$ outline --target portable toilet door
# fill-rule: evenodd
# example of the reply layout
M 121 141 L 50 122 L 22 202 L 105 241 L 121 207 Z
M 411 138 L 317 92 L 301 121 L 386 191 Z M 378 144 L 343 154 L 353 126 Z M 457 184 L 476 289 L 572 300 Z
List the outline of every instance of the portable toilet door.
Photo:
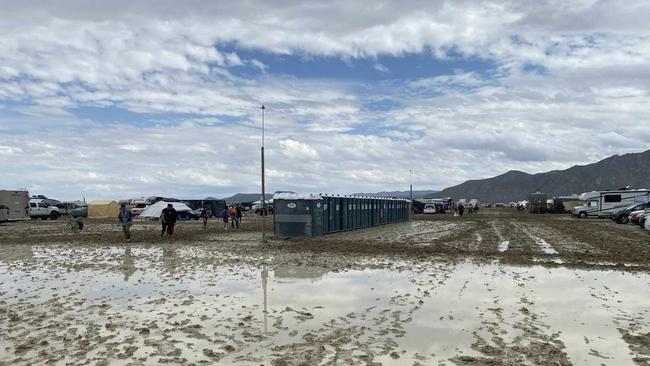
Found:
M 338 197 L 331 197 L 330 200 L 330 204 L 332 205 L 332 209 L 330 211 L 330 224 L 331 230 L 332 232 L 336 232 L 340 231 L 340 198 Z
M 341 197 L 340 200 L 340 209 L 341 207 L 340 216 L 340 231 L 344 231 L 348 230 L 348 201 L 347 197 Z
M 311 229 L 311 236 L 316 237 L 322 235 L 323 231 L 322 229 L 323 219 L 323 204 L 322 200 L 310 200 L 306 201 L 307 211 L 311 211 L 312 222 Z
M 322 207 L 321 224 L 321 228 L 322 234 L 326 234 L 330 232 L 329 225 L 329 207 L 328 203 L 329 197 L 323 195 L 322 200 Z

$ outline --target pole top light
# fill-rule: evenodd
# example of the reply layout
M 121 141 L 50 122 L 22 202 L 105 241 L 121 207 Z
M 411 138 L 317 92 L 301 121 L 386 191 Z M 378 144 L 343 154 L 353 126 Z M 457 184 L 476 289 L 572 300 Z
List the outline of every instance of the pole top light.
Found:
M 262 105 L 261 108 L 262 110 L 266 109 L 265 105 Z

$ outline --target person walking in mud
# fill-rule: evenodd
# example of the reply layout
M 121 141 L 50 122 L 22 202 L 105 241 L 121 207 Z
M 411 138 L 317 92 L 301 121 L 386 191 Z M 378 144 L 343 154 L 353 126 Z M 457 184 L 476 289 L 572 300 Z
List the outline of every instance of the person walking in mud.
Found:
M 480 204 L 476 203 L 473 209 L 474 213 L 474 214 L 478 214 L 479 210 L 479 205 Z
M 202 203 L 202 208 L 201 217 L 203 221 L 203 226 L 205 230 L 207 228 L 208 218 L 208 207 L 204 204 L 206 203 Z
M 161 240 L 163 240 L 166 231 L 170 238 L 173 236 L 175 224 L 177 220 L 178 216 L 176 211 L 171 203 L 169 203 L 166 208 L 162 210 L 160 218 L 162 226 L 161 235 Z
M 231 226 L 233 229 L 237 228 L 238 230 L 239 226 L 239 225 L 237 217 L 237 212 L 235 207 L 234 205 L 229 208 L 229 214 L 231 222 Z
M 238 223 L 238 228 L 240 224 L 241 226 L 242 216 L 242 211 L 240 206 L 238 205 L 235 206 L 236 212 L 236 216 Z
M 227 230 L 228 221 L 229 213 L 229 209 L 227 205 L 225 205 L 223 211 L 222 210 L 221 215 L 224 225 L 224 229 Z
M 122 204 L 120 207 L 120 210 L 118 214 L 118 219 L 123 231 L 126 241 L 130 243 L 130 227 L 132 223 L 133 217 L 133 213 L 129 210 L 126 209 L 126 205 Z
M 465 209 L 464 205 L 461 203 L 462 204 L 458 204 L 458 214 L 461 218 L 462 217 Z

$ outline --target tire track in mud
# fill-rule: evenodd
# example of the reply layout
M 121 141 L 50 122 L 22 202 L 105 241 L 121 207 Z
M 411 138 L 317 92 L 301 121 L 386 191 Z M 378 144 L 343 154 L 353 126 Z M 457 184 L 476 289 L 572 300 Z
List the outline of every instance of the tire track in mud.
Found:
M 552 245 L 550 244 L 544 239 L 533 234 L 529 228 L 524 223 L 518 222 L 512 222 L 512 225 L 518 229 L 523 232 L 531 239 L 535 242 L 539 250 L 544 254 L 549 255 L 554 255 L 559 253 L 554 249 Z
M 510 273 L 497 266 L 489 275 L 485 272 L 484 277 L 491 279 L 484 282 L 484 286 L 488 293 L 512 293 L 512 299 L 520 299 L 515 303 L 511 303 L 508 298 L 503 299 L 498 295 L 494 295 L 484 303 L 485 308 L 481 309 L 478 315 L 482 326 L 472 332 L 475 341 L 471 344 L 471 348 L 480 353 L 480 357 L 464 355 L 456 356 L 449 360 L 457 365 L 510 365 L 521 364 L 544 365 L 570 365 L 565 345 L 559 338 L 559 332 L 553 332 L 550 326 L 543 321 L 541 316 L 535 312 L 535 302 L 528 299 L 534 296 L 533 290 L 526 286 L 529 280 L 528 270 L 523 270 L 523 274 L 517 271 Z M 505 275 L 513 279 L 506 281 L 501 281 Z M 513 286 L 510 290 L 506 288 Z
M 508 250 L 509 244 L 509 240 L 505 240 L 499 229 L 497 228 L 496 224 L 494 221 L 490 222 L 492 228 L 496 234 L 499 240 L 498 247 L 497 245 L 497 250 L 502 253 Z
M 494 250 L 502 254 L 510 257 L 521 256 L 531 256 L 533 252 L 532 250 L 534 242 L 531 237 L 526 234 L 524 230 L 514 221 L 491 221 L 492 229 L 497 235 L 499 241 L 494 246 Z

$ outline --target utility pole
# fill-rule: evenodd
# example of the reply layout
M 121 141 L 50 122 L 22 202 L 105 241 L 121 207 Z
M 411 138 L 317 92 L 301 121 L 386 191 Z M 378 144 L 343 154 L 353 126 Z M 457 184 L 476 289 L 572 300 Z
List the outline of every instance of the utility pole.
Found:
M 412 202 L 413 198 L 413 193 L 412 176 L 412 169 L 409 169 L 410 181 L 410 199 Z
M 261 107 L 262 135 L 261 148 L 261 186 L 262 218 L 262 242 L 266 244 L 265 225 L 266 214 L 265 193 L 265 167 L 264 144 L 265 140 L 264 119 L 264 113 L 266 108 L 263 104 Z

